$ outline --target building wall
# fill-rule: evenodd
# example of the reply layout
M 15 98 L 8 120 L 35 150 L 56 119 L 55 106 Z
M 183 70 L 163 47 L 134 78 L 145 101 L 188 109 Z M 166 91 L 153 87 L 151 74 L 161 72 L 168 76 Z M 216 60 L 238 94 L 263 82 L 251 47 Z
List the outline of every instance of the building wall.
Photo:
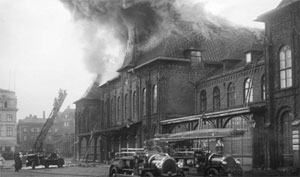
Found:
M 299 45 L 299 33 L 300 19 L 299 2 L 297 2 L 292 5 L 277 11 L 272 14 L 265 20 L 267 40 L 267 61 L 268 66 L 266 69 L 269 95 L 268 96 L 269 103 L 268 110 L 270 126 L 269 130 L 274 136 L 270 137 L 270 147 L 276 147 L 274 148 L 270 148 L 270 165 L 273 169 L 281 166 L 285 166 L 289 163 L 289 165 L 299 165 L 299 150 L 293 149 L 292 144 L 290 148 L 290 153 L 283 154 L 283 150 L 284 148 L 282 143 L 283 139 L 283 116 L 285 112 L 291 113 L 293 117 L 293 121 L 299 120 L 299 80 L 297 79 L 299 76 L 299 54 L 300 50 Z M 282 46 L 287 45 L 291 47 L 292 55 L 292 87 L 282 89 L 280 86 L 280 71 L 279 52 Z M 292 136 L 293 130 L 299 131 L 299 124 L 291 125 L 288 139 L 292 142 Z
M 17 144 L 17 132 L 16 128 L 17 122 L 16 123 L 17 115 L 17 98 L 14 92 L 6 90 L 0 89 L 0 143 L 0 153 L 5 152 L 14 152 L 16 149 L 18 145 Z

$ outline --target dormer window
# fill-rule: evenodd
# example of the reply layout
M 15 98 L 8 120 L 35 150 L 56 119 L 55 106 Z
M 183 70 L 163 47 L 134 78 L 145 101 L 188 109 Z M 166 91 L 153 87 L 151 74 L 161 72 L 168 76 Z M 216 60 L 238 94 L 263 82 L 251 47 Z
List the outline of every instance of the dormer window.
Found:
M 199 61 L 197 62 L 201 63 L 202 59 L 201 51 L 197 50 L 191 50 L 191 60 L 195 61 Z
M 191 60 L 191 66 L 197 68 L 202 66 L 202 50 L 198 49 L 191 48 L 186 50 L 185 49 L 184 54 L 185 58 L 186 58 Z
M 251 63 L 252 61 L 252 57 L 251 52 L 247 52 L 249 53 L 246 53 L 246 63 Z

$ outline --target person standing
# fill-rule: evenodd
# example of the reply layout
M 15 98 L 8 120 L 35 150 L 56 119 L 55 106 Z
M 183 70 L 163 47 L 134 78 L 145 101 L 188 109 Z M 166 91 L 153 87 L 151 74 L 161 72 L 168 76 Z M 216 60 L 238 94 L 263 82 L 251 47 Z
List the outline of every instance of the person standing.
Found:
M 15 161 L 15 172 L 18 172 L 22 167 L 22 165 L 21 154 L 22 156 L 21 152 L 19 153 L 15 153 L 14 159 Z
M 5 163 L 5 159 L 3 158 L 1 154 L 0 155 L 0 170 L 1 172 L 3 168 Z

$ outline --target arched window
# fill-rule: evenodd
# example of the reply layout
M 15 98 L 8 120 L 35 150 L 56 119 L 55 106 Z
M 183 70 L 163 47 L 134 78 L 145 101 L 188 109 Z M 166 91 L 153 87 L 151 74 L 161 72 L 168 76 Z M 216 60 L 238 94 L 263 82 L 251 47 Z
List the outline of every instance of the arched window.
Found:
M 128 98 L 128 94 L 125 95 L 124 104 L 124 116 L 125 114 L 124 118 L 127 119 L 128 117 L 129 110 L 128 107 L 129 109 Z
M 236 98 L 235 93 L 235 87 L 233 83 L 230 83 L 228 86 L 227 94 L 228 100 L 228 107 L 230 107 L 235 105 L 235 96 Z
M 261 79 L 261 98 L 262 100 L 266 100 L 266 89 L 265 80 L 265 76 L 263 75 Z
M 142 102 L 142 106 L 143 110 L 142 111 L 143 115 L 146 115 L 146 107 L 147 109 L 146 100 L 146 88 L 144 88 L 142 92 L 143 94 Z
M 137 117 L 137 100 L 136 91 L 133 92 L 132 101 L 132 105 L 133 117 Z
M 121 118 L 121 99 L 119 95 L 117 102 L 117 122 L 119 122 Z
M 250 78 L 247 78 L 244 83 L 244 102 L 247 103 L 253 102 L 253 87 L 252 82 Z
M 213 90 L 213 110 L 215 111 L 220 109 L 220 91 L 218 87 L 215 87 Z
M 112 124 L 115 124 L 115 110 L 114 112 L 115 106 L 114 99 L 111 99 L 110 113 L 111 121 Z
M 152 100 L 153 98 L 152 103 L 152 111 L 153 113 L 157 113 L 157 107 L 158 105 L 157 94 L 158 96 L 157 91 L 157 85 L 154 85 L 153 88 L 153 96 Z
M 286 45 L 281 48 L 279 53 L 280 65 L 280 85 L 281 89 L 288 88 L 292 86 L 292 55 L 290 47 L 287 45 Z
M 201 90 L 200 99 L 200 112 L 202 113 L 206 111 L 207 109 L 207 99 L 206 92 L 204 89 L 202 92 Z
M 284 167 L 285 166 L 293 166 L 293 162 L 292 137 L 292 123 L 294 119 L 294 117 L 292 113 L 288 111 L 282 115 L 281 123 L 282 131 L 281 129 L 282 139 L 282 153 L 283 157 L 282 158 Z
M 237 116 L 232 118 L 226 123 L 225 128 L 242 129 L 246 130 L 243 136 L 236 136 L 223 138 L 224 144 L 224 153 L 226 154 L 230 154 L 234 156 L 238 155 L 242 165 L 251 165 L 252 161 L 253 150 L 252 145 L 253 145 L 252 141 L 253 137 L 253 130 L 247 120 L 247 119 L 241 116 Z

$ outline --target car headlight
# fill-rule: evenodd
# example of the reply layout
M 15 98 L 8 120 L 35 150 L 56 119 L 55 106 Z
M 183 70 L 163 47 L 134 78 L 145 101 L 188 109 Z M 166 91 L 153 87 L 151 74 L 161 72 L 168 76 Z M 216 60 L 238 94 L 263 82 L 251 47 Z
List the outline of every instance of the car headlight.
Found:
M 241 164 L 241 163 L 240 159 L 238 159 L 234 158 L 234 159 L 237 164 Z
M 162 167 L 162 163 L 160 162 L 158 162 L 155 164 L 157 168 L 161 169 Z
M 220 162 L 224 165 L 228 164 L 227 163 L 227 162 L 223 160 Z
M 183 168 L 183 160 L 181 158 L 177 163 L 177 165 L 179 168 Z

